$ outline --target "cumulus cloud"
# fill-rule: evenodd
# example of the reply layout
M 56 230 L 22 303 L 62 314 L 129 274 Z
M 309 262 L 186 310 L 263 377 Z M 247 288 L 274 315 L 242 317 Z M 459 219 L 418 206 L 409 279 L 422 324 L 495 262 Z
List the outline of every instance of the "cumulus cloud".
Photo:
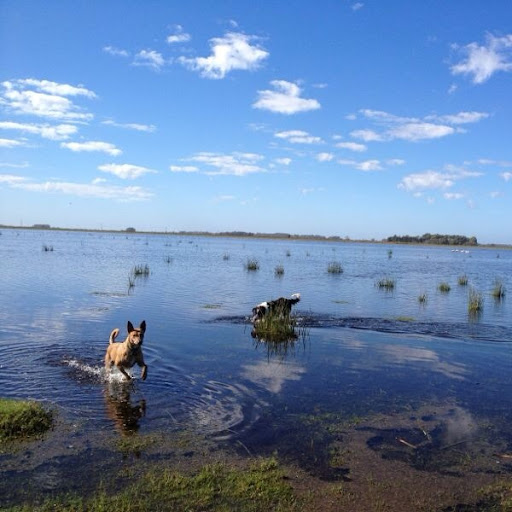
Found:
M 85 112 L 68 98 L 70 97 L 83 96 L 87 98 L 95 98 L 96 96 L 93 92 L 81 86 L 74 86 L 67 84 L 61 84 L 45 80 L 25 79 L 2 81 L 3 90 L 0 97 L 0 102 L 7 110 L 16 114 L 25 114 L 54 119 L 59 119 L 71 121 L 88 121 L 93 118 L 92 114 Z
M 363 161 L 358 161 L 347 159 L 342 159 L 337 161 L 341 165 L 349 166 L 364 172 L 377 171 L 384 170 L 380 161 L 376 159 L 372 159 Z
M 360 130 L 353 130 L 350 134 L 353 138 L 360 139 L 366 142 L 381 141 L 385 140 L 383 136 L 372 130 L 368 129 L 362 129 Z
M 103 152 L 108 154 L 112 156 L 118 156 L 123 152 L 114 145 L 110 143 L 99 141 L 87 141 L 85 142 L 65 142 L 61 143 L 61 147 L 67 148 L 74 152 Z
M 133 61 L 133 65 L 138 66 L 143 66 L 158 71 L 166 64 L 166 62 L 162 55 L 158 52 L 153 50 L 140 50 L 135 56 Z
M 105 164 L 99 166 L 98 169 L 104 172 L 113 174 L 122 179 L 135 179 L 146 174 L 151 173 L 157 172 L 151 169 L 135 165 L 129 164 Z
M 65 124 L 54 125 L 27 123 L 21 123 L 6 121 L 0 122 L 0 129 L 11 130 L 15 130 L 27 133 L 38 135 L 45 139 L 56 140 L 65 140 L 76 133 L 78 129 L 75 125 Z
M 0 175 L 0 183 L 4 183 L 12 188 L 21 189 L 34 192 L 47 193 L 59 193 L 82 197 L 115 200 L 122 202 L 149 200 L 153 195 L 152 193 L 140 187 L 131 186 L 129 187 L 107 186 L 97 183 L 80 183 L 53 181 L 39 182 L 35 182 L 23 177 L 8 175 Z
M 230 72 L 234 70 L 253 70 L 258 69 L 262 62 L 268 57 L 269 53 L 257 44 L 258 38 L 240 33 L 229 32 L 223 37 L 214 38 L 210 40 L 211 51 L 211 55 L 207 57 L 188 58 L 183 56 L 179 58 L 179 62 L 191 69 L 199 72 L 202 77 L 213 79 L 222 79 Z
M 291 143 L 310 144 L 316 144 L 324 142 L 320 137 L 310 135 L 309 133 L 301 130 L 288 130 L 290 131 L 276 132 L 274 137 L 278 138 L 283 139 Z
M 258 100 L 253 104 L 253 108 L 290 115 L 296 113 L 319 109 L 322 105 L 315 99 L 307 99 L 301 97 L 301 89 L 297 84 L 283 80 L 272 80 L 271 84 L 275 90 L 266 90 L 258 91 Z
M 391 129 L 386 134 L 393 139 L 399 139 L 411 141 L 415 141 L 438 138 L 453 134 L 456 130 L 450 126 L 422 122 L 424 123 L 405 123 Z
M 512 178 L 512 172 L 504 172 L 499 175 L 507 182 L 510 181 Z
M 455 44 L 454 48 L 460 52 L 463 56 L 462 60 L 451 67 L 452 74 L 468 75 L 474 84 L 482 84 L 498 71 L 508 72 L 512 70 L 512 33 L 502 37 L 496 37 L 491 34 L 487 34 L 485 43 L 482 46 L 475 42 L 469 44 L 461 47 Z
M 289 166 L 292 161 L 292 159 L 287 157 L 283 157 L 281 158 L 276 158 L 275 161 L 277 164 L 282 165 Z
M 130 56 L 129 52 L 123 49 L 121 49 L 111 46 L 105 46 L 103 49 L 104 52 L 110 55 L 118 57 L 122 57 L 126 58 Z
M 237 152 L 230 154 L 225 154 L 206 152 L 202 152 L 188 159 L 191 161 L 202 164 L 208 168 L 203 173 L 210 175 L 225 175 L 244 176 L 250 174 L 265 172 L 265 169 L 258 164 L 265 158 L 260 155 L 252 153 L 241 153 Z

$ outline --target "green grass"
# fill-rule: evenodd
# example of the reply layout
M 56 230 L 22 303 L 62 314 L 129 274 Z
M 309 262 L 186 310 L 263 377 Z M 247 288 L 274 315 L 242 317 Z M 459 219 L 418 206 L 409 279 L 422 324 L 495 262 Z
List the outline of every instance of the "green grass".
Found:
M 91 498 L 75 497 L 69 495 L 48 499 L 44 504 L 37 506 L 28 505 L 10 508 L 11 512 L 49 512 L 58 510 L 60 512 L 105 512 L 111 510 L 130 512 L 151 510 L 160 512 L 171 511 L 188 511 L 192 512 L 209 511 L 227 512 L 237 510 L 251 512 L 262 512 L 275 511 L 288 512 L 301 510 L 291 486 L 274 458 L 257 460 L 247 468 L 236 468 L 221 464 L 206 465 L 194 475 L 168 469 L 159 470 L 155 469 L 149 471 L 135 481 L 126 485 L 122 491 L 115 493 L 101 489 Z
M 481 294 L 475 289 L 471 288 L 468 295 L 468 314 L 473 315 L 480 313 L 483 309 L 483 298 Z
M 467 275 L 463 274 L 458 277 L 458 284 L 461 286 L 467 286 L 468 284 L 468 279 Z
M 277 265 L 274 270 L 274 272 L 275 276 L 279 276 L 279 277 L 284 275 L 284 266 L 282 265 Z
M 438 290 L 443 293 L 448 293 L 451 289 L 451 288 L 449 284 L 445 282 L 441 282 L 438 286 Z
M 376 286 L 381 289 L 389 290 L 393 290 L 395 287 L 395 280 L 390 278 L 382 278 L 376 282 Z
M 494 299 L 499 300 L 503 299 L 505 296 L 505 288 L 501 280 L 497 279 L 496 278 L 491 294 L 494 298 Z
M 0 398 L 0 441 L 7 441 L 15 439 L 23 439 L 41 435 L 52 427 L 53 423 L 53 412 L 46 409 L 38 403 L 33 401 L 22 401 Z
M 245 266 L 246 270 L 249 271 L 255 271 L 259 270 L 259 261 L 253 258 L 249 258 L 246 263 Z
M 334 261 L 329 263 L 327 268 L 327 272 L 331 274 L 339 274 L 343 273 L 343 268 L 341 264 L 341 263 Z
M 304 327 L 298 327 L 296 319 L 292 316 L 276 309 L 270 312 L 254 325 L 252 335 L 265 341 L 278 342 L 294 340 L 300 337 L 304 338 L 307 334 L 307 329 Z

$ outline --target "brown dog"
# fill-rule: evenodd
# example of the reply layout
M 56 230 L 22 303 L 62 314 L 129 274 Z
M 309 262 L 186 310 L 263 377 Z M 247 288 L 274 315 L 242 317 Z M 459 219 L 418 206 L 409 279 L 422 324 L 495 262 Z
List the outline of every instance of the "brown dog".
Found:
M 142 346 L 146 325 L 143 320 L 138 328 L 134 328 L 129 320 L 127 324 L 128 335 L 125 341 L 121 343 L 115 343 L 115 339 L 119 333 L 118 327 L 112 331 L 110 335 L 109 342 L 105 357 L 105 366 L 107 373 L 111 368 L 113 363 L 123 374 L 127 380 L 131 380 L 130 376 L 126 371 L 127 368 L 132 368 L 136 362 L 142 368 L 141 377 L 145 381 L 147 374 L 147 367 L 143 360 Z

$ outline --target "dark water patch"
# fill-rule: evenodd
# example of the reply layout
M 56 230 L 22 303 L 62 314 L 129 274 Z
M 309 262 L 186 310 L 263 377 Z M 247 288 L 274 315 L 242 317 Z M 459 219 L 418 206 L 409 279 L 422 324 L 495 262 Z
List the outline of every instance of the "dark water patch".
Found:
M 412 318 L 402 319 L 394 319 L 370 317 L 342 317 L 325 314 L 310 313 L 306 315 L 299 314 L 294 317 L 298 328 L 346 328 L 407 335 L 421 335 L 442 338 L 496 342 L 512 342 L 512 329 L 502 326 L 469 321 L 465 323 L 432 322 L 416 321 Z M 242 316 L 220 316 L 209 322 L 224 322 L 243 325 L 250 324 L 250 317 Z

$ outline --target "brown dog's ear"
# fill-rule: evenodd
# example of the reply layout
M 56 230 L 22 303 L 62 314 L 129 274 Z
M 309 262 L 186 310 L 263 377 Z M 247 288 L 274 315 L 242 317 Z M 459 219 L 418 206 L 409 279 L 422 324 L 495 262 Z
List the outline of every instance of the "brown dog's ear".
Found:
M 139 327 L 142 333 L 144 333 L 146 329 L 146 324 L 145 320 L 143 320 L 140 325 Z
M 127 324 L 127 329 L 128 333 L 130 333 L 135 330 L 131 322 L 129 320 Z

